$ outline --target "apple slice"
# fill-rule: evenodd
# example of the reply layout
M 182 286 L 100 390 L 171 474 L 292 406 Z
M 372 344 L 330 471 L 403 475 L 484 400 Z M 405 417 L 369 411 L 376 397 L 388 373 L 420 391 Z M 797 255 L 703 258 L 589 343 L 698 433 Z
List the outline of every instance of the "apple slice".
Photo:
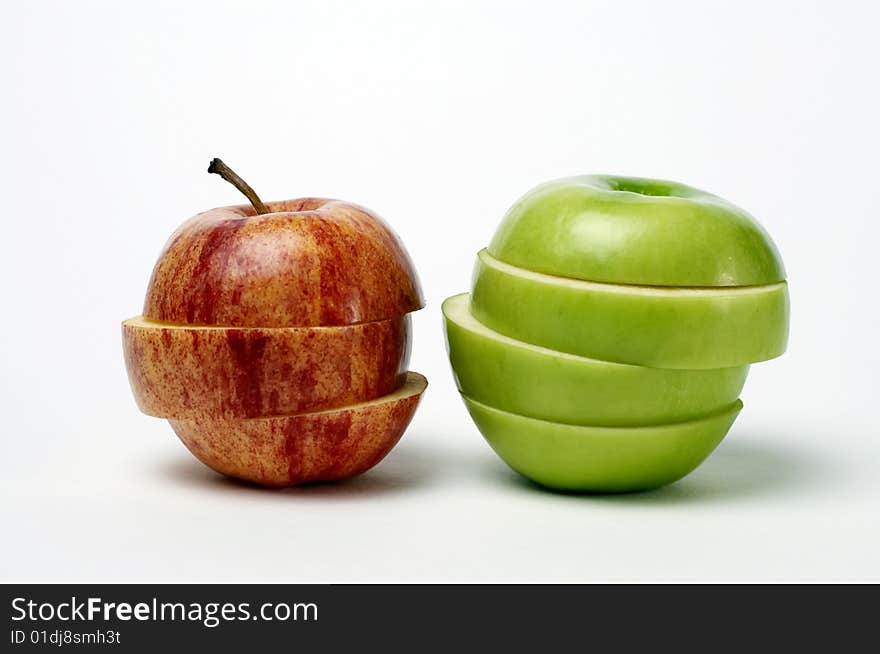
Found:
M 448 352 L 458 388 L 466 396 L 499 409 L 536 418 L 562 423 L 612 426 L 656 424 L 682 421 L 708 414 L 730 405 L 737 399 L 747 377 L 748 366 L 701 370 L 681 370 L 652 368 L 607 362 L 559 352 L 512 339 L 490 329 L 473 317 L 469 307 L 469 293 L 448 298 L 443 304 Z
M 663 368 L 700 369 L 733 367 L 766 360 L 781 355 L 787 345 L 789 313 L 788 287 L 785 282 L 761 286 L 725 288 L 674 288 L 605 284 L 552 276 L 523 269 L 500 262 L 483 249 L 478 253 L 471 303 L 472 314 L 486 326 L 509 337 L 555 350 L 608 361 Z
M 138 317 L 125 321 L 122 326 L 125 359 L 132 389 L 139 407 L 145 413 L 162 418 L 189 418 L 204 417 L 227 418 L 288 414 L 332 408 L 376 398 L 390 393 L 403 383 L 408 362 L 410 345 L 410 320 L 407 315 L 394 319 L 334 327 L 241 328 L 171 325 Z
M 534 419 L 496 409 L 464 396 L 465 403 L 477 427 L 497 454 L 514 470 L 537 483 L 560 490 L 603 492 L 620 492 L 651 489 L 677 481 L 697 467 L 715 448 L 727 433 L 742 408 L 742 402 L 738 400 L 720 412 L 693 421 L 645 427 L 608 427 L 576 426 Z
M 498 259 L 512 265 L 552 275 L 608 283 L 679 287 L 683 286 L 712 287 L 769 285 L 786 279 L 782 260 L 770 236 L 749 213 L 717 196 L 679 183 L 654 179 L 597 175 L 587 175 L 550 181 L 531 190 L 509 210 L 489 246 L 489 252 Z
M 215 209 L 199 214 L 180 226 L 167 243 L 154 268 L 146 294 L 143 315 L 149 319 L 177 324 L 247 327 L 269 327 L 346 325 L 388 319 L 420 309 L 424 303 L 414 267 L 400 240 L 380 217 L 359 205 L 328 199 L 305 198 L 267 203 L 267 213 L 257 214 L 252 206 L 235 206 Z
M 370 401 L 332 410 L 285 416 L 235 420 L 220 420 L 205 418 L 189 420 L 169 420 L 171 426 L 189 450 L 201 461 L 216 471 L 229 476 L 272 487 L 289 486 L 306 482 L 336 480 L 360 474 L 377 464 L 399 440 L 413 416 L 428 381 L 418 373 L 408 372 L 404 385 L 389 395 Z

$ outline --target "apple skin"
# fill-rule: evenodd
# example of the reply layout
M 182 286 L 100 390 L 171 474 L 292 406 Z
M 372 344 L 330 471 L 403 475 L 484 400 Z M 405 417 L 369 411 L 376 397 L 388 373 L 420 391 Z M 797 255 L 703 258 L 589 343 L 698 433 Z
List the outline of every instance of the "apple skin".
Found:
M 239 420 L 221 420 L 206 418 L 187 420 L 169 420 L 171 426 L 185 445 L 200 461 L 221 474 L 270 487 L 285 487 L 313 481 L 333 481 L 361 474 L 381 461 L 400 439 L 413 416 L 427 383 L 423 376 L 409 372 L 404 385 L 394 393 L 374 401 L 322 412 Z
M 788 286 L 785 282 L 759 287 L 721 289 L 671 289 L 597 283 L 551 276 L 524 270 L 496 260 L 484 250 L 478 254 L 471 300 L 471 314 L 487 327 L 512 338 L 551 349 L 601 360 L 660 368 L 701 369 L 734 367 L 771 359 L 783 353 L 787 345 L 789 316 Z
M 694 421 L 646 427 L 597 427 L 569 425 L 538 420 L 502 411 L 464 397 L 465 403 L 475 423 L 492 448 L 511 468 L 533 481 L 550 488 L 569 491 L 607 492 L 627 492 L 653 489 L 675 482 L 696 468 L 717 446 L 729 430 L 743 406 L 740 400 L 720 412 Z
M 270 212 L 258 215 L 250 205 L 214 209 L 191 218 L 174 233 L 159 256 L 148 286 L 142 317 L 123 322 L 124 351 L 132 388 L 139 406 L 146 413 L 168 418 L 173 429 L 195 456 L 219 472 L 269 486 L 286 486 L 308 481 L 340 479 L 361 473 L 377 463 L 398 441 L 412 417 L 427 382 L 417 373 L 404 373 L 409 357 L 411 325 L 408 314 L 424 306 L 416 271 L 398 238 L 380 218 L 358 205 L 328 199 L 306 198 L 266 204 Z
M 157 261 L 147 290 L 143 313 L 146 319 L 173 324 L 245 327 L 273 327 L 345 325 L 394 318 L 421 308 L 424 303 L 415 270 L 399 239 L 379 217 L 358 205 L 328 199 L 308 198 L 267 203 L 270 213 L 257 215 L 251 206 L 236 206 L 211 210 L 191 218 L 174 233 Z
M 238 328 L 172 326 L 140 319 L 123 322 L 123 349 L 131 386 L 139 408 L 146 414 L 163 418 L 192 418 L 199 417 L 232 418 L 287 414 L 321 410 L 373 399 L 390 393 L 404 382 L 410 351 L 410 317 L 404 316 L 394 319 L 334 327 Z
M 736 401 L 747 377 L 748 366 L 703 370 L 673 370 L 613 363 L 561 353 L 505 337 L 479 323 L 470 313 L 468 293 L 448 298 L 443 304 L 447 347 L 457 386 L 464 396 L 501 410 L 547 421 L 596 426 L 637 426 L 685 421 L 716 412 Z
M 714 195 L 679 183 L 641 178 L 593 175 L 565 178 L 546 183 L 531 190 L 510 209 L 498 229 L 488 249 L 495 258 L 515 266 L 551 275 L 608 283 L 665 286 L 751 286 L 772 284 L 786 279 L 782 260 L 770 236 L 753 217 L 738 207 Z

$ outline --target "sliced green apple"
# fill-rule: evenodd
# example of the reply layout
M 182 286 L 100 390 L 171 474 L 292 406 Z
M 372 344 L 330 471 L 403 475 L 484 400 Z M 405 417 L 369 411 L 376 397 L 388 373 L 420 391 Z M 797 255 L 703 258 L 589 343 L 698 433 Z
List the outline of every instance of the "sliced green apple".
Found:
M 459 391 L 472 399 L 506 411 L 551 421 L 575 424 L 618 426 L 655 424 L 683 421 L 714 412 L 733 403 L 743 388 L 749 366 L 702 370 L 683 370 L 652 368 L 607 362 L 559 352 L 512 339 L 490 329 L 474 318 L 469 309 L 470 294 L 461 294 L 448 299 L 442 304 L 449 356 Z
M 750 286 L 771 284 L 786 279 L 782 260 L 768 233 L 748 213 L 717 196 L 679 183 L 641 178 L 606 176 L 581 176 L 552 181 L 530 191 L 510 209 L 491 242 L 489 252 L 499 260 L 530 270 L 560 276 L 608 283 L 671 286 Z
M 476 425 L 493 449 L 511 468 L 535 482 L 555 489 L 600 492 L 619 492 L 651 489 L 677 481 L 697 467 L 715 448 L 727 433 L 742 407 L 739 400 L 721 411 L 694 421 L 643 427 L 607 427 L 577 426 L 538 420 L 493 408 L 464 396 L 465 403 Z
M 667 288 L 597 283 L 552 276 L 526 270 L 499 261 L 484 250 L 478 254 L 470 308 L 475 318 L 493 330 L 515 339 L 559 351 L 608 361 L 661 368 L 698 369 L 734 367 L 774 358 L 785 350 L 788 334 L 789 305 L 787 284 L 783 282 L 761 286 L 729 288 Z

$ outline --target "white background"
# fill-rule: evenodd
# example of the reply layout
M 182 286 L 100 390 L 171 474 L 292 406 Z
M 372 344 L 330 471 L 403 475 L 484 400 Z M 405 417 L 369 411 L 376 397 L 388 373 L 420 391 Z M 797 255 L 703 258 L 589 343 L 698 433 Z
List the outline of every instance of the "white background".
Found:
M 5 7 L 0 28 L 0 179 L 2 183 L 2 440 L 0 581 L 317 581 L 880 580 L 880 441 L 877 423 L 880 309 L 876 282 L 880 169 L 877 8 L 870 2 L 542 2 L 530 3 L 73 3 L 19 2 Z M 794 304 L 790 350 L 783 358 L 753 367 L 743 398 L 747 408 L 717 452 L 692 476 L 657 493 L 603 497 L 551 494 L 522 482 L 486 446 L 458 399 L 445 357 L 439 308 L 444 297 L 468 289 L 472 262 L 510 204 L 538 181 L 591 171 L 672 178 L 718 193 L 749 209 L 770 230 L 786 260 Z M 236 191 L 204 170 L 212 156 L 222 156 L 268 200 L 317 194 L 356 201 L 378 211 L 397 229 L 415 260 L 429 305 L 415 317 L 414 365 L 432 384 L 402 443 L 373 472 L 347 483 L 268 492 L 222 479 L 191 458 L 166 424 L 137 412 L 123 367 L 119 322 L 140 311 L 148 277 L 162 244 L 181 220 L 208 207 L 242 202 Z

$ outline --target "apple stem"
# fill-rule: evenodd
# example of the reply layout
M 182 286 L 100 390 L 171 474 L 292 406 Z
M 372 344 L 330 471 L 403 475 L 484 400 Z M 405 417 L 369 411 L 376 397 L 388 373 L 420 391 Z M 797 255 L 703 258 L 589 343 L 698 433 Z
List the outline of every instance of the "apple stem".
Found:
M 215 158 L 211 160 L 208 169 L 208 173 L 218 174 L 225 180 L 230 183 L 246 196 L 258 214 L 265 214 L 270 212 L 253 189 L 237 174 L 230 168 L 220 158 Z

